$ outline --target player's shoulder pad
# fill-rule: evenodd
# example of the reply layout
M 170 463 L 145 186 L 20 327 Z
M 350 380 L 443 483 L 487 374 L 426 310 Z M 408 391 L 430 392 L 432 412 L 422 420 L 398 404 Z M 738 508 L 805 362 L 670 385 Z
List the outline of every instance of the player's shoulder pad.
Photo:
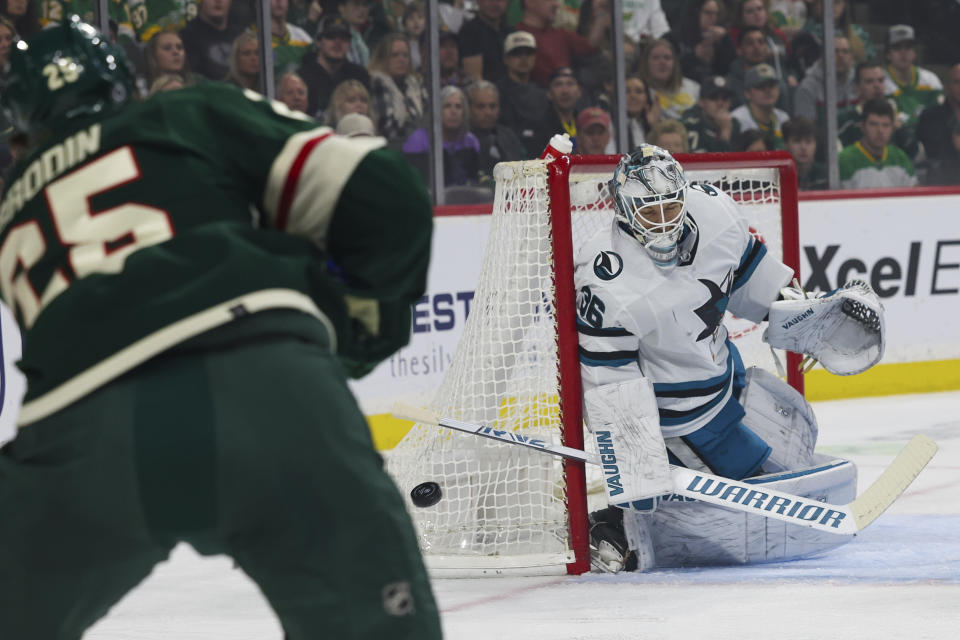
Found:
M 687 210 L 695 215 L 698 223 L 709 220 L 721 225 L 742 219 L 743 215 L 738 206 L 731 196 L 724 191 L 712 185 L 699 183 L 690 185 L 687 194 Z

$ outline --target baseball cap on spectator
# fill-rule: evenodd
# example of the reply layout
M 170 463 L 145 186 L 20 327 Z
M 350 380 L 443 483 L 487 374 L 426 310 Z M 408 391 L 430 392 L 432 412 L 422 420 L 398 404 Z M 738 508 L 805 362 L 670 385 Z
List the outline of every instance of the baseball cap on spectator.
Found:
M 548 82 L 548 86 L 552 84 L 557 78 L 564 77 L 568 77 L 572 78 L 576 80 L 576 76 L 573 71 L 570 67 L 558 67 L 552 71 L 549 77 Z
M 336 129 L 337 134 L 349 137 L 366 136 L 374 136 L 376 135 L 372 121 L 368 116 L 357 113 L 348 113 L 341 118 L 337 124 Z
M 724 98 L 732 100 L 734 97 L 734 93 L 727 85 L 726 79 L 721 76 L 711 76 L 704 79 L 701 85 L 700 96 L 707 99 L 720 98 Z
M 602 109 L 598 107 L 589 107 L 582 110 L 577 117 L 576 124 L 578 130 L 584 130 L 595 124 L 602 124 L 608 131 L 611 127 L 611 120 L 609 115 Z
M 343 34 L 349 37 L 351 33 L 350 25 L 339 15 L 329 15 L 322 18 L 318 24 L 317 37 L 333 37 L 340 34 Z
M 515 50 L 522 49 L 536 50 L 536 40 L 532 33 L 525 31 L 516 31 L 511 33 L 505 38 L 504 45 L 504 54 L 509 54 Z
M 780 84 L 772 65 L 762 63 L 752 67 L 746 72 L 745 79 L 745 88 L 750 89 L 771 84 Z
M 910 45 L 915 44 L 915 34 L 914 30 L 911 26 L 902 24 L 893 25 L 888 29 L 887 38 L 887 47 L 892 47 L 905 44 Z

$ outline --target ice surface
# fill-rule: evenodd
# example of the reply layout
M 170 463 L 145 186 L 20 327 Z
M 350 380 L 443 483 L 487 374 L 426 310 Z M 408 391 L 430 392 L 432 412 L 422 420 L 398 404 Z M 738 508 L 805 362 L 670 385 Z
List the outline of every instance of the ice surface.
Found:
M 892 508 L 851 543 L 815 559 L 753 566 L 657 571 L 652 573 L 546 578 L 496 578 L 434 581 L 446 637 L 452 640 L 594 640 L 692 638 L 708 640 L 790 639 L 960 639 L 960 391 L 815 403 L 820 430 L 819 451 L 853 459 L 859 467 L 861 491 L 881 473 L 899 449 L 916 433 L 925 433 L 938 441 L 940 451 L 925 471 Z M 190 548 L 178 547 L 172 556 L 84 637 L 88 640 L 281 640 L 282 631 L 256 587 L 225 558 L 201 559 Z

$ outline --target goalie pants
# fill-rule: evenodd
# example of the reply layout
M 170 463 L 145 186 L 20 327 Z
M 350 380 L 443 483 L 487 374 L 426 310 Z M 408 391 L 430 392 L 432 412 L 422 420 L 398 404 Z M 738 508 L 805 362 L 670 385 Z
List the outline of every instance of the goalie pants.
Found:
M 732 395 L 716 417 L 697 430 L 684 436 L 666 439 L 665 442 L 671 464 L 707 470 L 716 475 L 739 480 L 757 473 L 772 451 L 771 447 L 759 436 L 742 422 L 745 412 L 738 399 L 746 383 L 745 369 L 737 348 L 728 339 L 727 344 L 733 362 Z
M 438 614 L 411 523 L 397 489 L 387 475 L 337 359 L 331 352 L 319 321 L 311 342 L 285 336 L 214 350 L 176 350 L 143 365 L 56 414 L 26 427 L 0 453 L 0 637 L 14 640 L 75 640 L 153 570 L 179 541 L 189 542 L 203 555 L 227 554 L 257 583 L 281 621 L 288 640 L 400 638 L 441 638 Z

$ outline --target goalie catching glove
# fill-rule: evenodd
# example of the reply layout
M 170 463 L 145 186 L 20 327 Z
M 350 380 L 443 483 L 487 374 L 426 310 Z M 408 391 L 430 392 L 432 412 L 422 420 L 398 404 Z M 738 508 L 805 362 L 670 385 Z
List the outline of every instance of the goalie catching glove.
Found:
M 774 347 L 808 355 L 820 361 L 824 368 L 837 375 L 851 375 L 863 372 L 878 362 L 883 356 L 885 340 L 884 310 L 877 295 L 865 281 L 853 280 L 838 289 L 811 297 L 799 287 L 788 287 L 781 290 L 782 300 L 775 301 L 771 306 L 769 314 L 769 325 L 763 336 L 764 341 Z

